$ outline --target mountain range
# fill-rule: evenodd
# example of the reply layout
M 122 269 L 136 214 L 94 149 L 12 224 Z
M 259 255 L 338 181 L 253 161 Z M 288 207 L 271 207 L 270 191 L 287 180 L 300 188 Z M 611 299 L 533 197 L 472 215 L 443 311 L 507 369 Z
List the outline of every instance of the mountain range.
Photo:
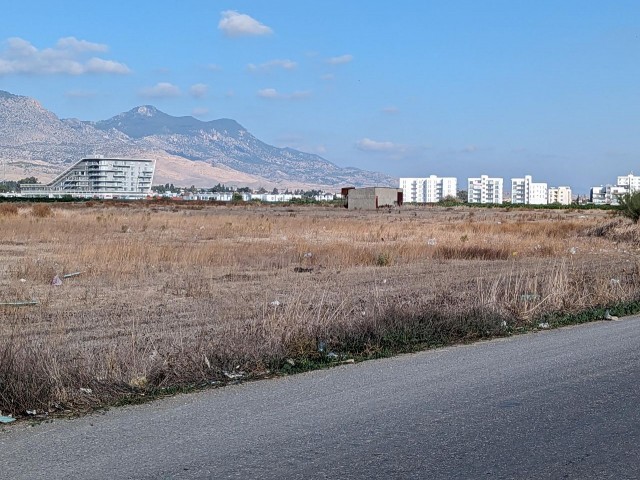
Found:
M 263 143 L 233 119 L 202 121 L 190 116 L 176 117 L 167 114 L 150 105 L 139 106 L 109 119 L 95 122 L 72 119 L 61 119 L 46 109 L 35 99 L 0 91 L 0 159 L 3 163 L 0 175 L 10 180 L 34 175 L 41 180 L 47 180 L 82 158 L 91 155 L 153 158 L 157 161 L 154 184 L 173 183 L 177 185 L 206 187 L 221 183 L 229 185 L 272 188 L 310 188 L 335 189 L 344 186 L 397 186 L 397 179 L 384 174 L 348 167 L 341 167 L 319 156 L 289 148 L 279 148 Z

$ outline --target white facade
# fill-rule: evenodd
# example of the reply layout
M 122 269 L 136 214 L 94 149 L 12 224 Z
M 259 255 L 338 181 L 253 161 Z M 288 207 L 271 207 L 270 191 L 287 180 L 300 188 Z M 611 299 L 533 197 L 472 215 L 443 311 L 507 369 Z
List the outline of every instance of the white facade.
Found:
M 626 187 L 628 193 L 633 193 L 640 190 L 640 176 L 636 176 L 631 173 L 629 175 L 623 176 L 617 176 L 617 182 L 616 186 Z
M 511 184 L 512 182 L 511 202 L 514 204 L 521 204 L 542 205 L 547 204 L 548 200 L 547 183 L 534 183 L 531 176 L 528 175 L 522 178 L 512 178 Z
M 453 177 L 440 177 L 433 175 L 428 177 L 416 178 L 400 178 L 400 187 L 403 191 L 403 201 L 406 203 L 436 203 L 448 197 L 455 197 L 457 193 L 457 178 Z
M 548 204 L 553 204 L 570 205 L 572 201 L 572 195 L 571 188 L 567 186 L 561 186 L 557 187 L 550 187 L 548 190 Z
M 113 198 L 128 199 L 136 199 L 145 198 L 150 195 L 156 161 L 145 159 L 108 158 L 100 156 L 83 158 L 48 184 L 21 184 L 22 196 L 58 198 L 69 196 L 77 198 L 98 198 L 109 199 Z
M 591 187 L 590 199 L 592 203 L 602 205 L 606 204 L 615 205 L 619 204 L 618 198 L 630 192 L 627 186 L 609 185 L 605 186 Z
M 493 177 L 489 177 L 485 174 L 477 178 L 468 178 L 468 203 L 494 204 L 502 204 L 503 200 L 503 178 Z

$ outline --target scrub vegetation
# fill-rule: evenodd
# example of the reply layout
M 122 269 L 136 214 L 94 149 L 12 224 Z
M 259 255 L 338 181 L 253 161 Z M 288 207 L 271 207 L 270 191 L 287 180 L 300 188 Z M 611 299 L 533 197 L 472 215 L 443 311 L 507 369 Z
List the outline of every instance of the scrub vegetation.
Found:
M 466 207 L 411 207 L 373 212 L 351 212 L 339 207 L 243 205 L 224 206 L 201 203 L 90 203 L 44 205 L 0 204 L 0 410 L 5 414 L 76 412 L 179 390 L 304 370 L 351 360 L 357 360 L 532 330 L 544 322 L 551 326 L 602 318 L 606 309 L 612 314 L 634 312 L 638 303 L 640 227 L 604 211 L 477 209 Z

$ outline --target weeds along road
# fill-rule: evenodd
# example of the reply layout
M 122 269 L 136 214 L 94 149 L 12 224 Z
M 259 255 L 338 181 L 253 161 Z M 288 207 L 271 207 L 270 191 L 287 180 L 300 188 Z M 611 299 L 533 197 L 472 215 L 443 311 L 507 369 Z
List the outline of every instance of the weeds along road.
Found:
M 1 477 L 6 479 L 235 478 L 285 479 L 504 478 L 528 478 L 621 479 L 640 478 L 640 317 L 604 322 L 409 355 L 175 397 L 145 405 L 122 408 L 73 420 L 60 420 L 35 426 L 17 425 L 0 433 Z

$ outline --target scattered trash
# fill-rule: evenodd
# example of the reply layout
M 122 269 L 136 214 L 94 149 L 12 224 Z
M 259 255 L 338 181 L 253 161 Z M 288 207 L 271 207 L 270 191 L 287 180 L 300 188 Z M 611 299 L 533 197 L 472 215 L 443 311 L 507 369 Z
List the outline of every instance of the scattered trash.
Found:
M 523 301 L 532 301 L 539 300 L 540 297 L 539 294 L 535 294 L 527 293 L 528 294 L 523 294 L 520 296 L 520 300 Z
M 85 388 L 81 387 L 79 390 L 83 393 L 90 394 L 92 393 L 92 389 L 90 388 Z
M 26 281 L 26 279 L 22 278 L 19 280 L 21 283 L 25 283 Z
M 22 301 L 8 302 L 4 302 L 0 303 L 0 306 L 29 306 L 38 305 L 38 301 L 34 300 L 30 300 L 32 301 Z
M 572 247 L 569 249 L 569 253 L 573 255 L 575 255 L 577 253 L 577 249 L 576 247 Z
M 281 305 L 281 303 L 277 300 L 273 300 L 275 301 L 270 302 L 270 306 L 271 305 L 275 307 L 277 307 Z
M 288 364 L 292 366 L 295 366 L 295 361 L 293 359 L 289 358 L 288 358 L 284 361 Z
M 504 328 L 506 328 L 508 325 L 506 321 L 504 319 L 501 323 L 501 326 Z
M 57 275 L 55 275 L 52 280 L 51 285 L 56 286 L 61 286 L 63 283 L 62 279 Z
M 306 258 L 310 258 L 314 255 L 310 252 L 305 252 L 307 253 L 304 253 L 303 257 Z
M 205 363 L 210 370 L 211 368 L 211 364 L 207 356 L 205 355 L 204 354 L 204 359 Z
M 549 323 L 545 322 L 538 324 L 538 328 L 545 329 L 549 329 L 550 327 Z
M 237 379 L 241 378 L 245 376 L 245 373 L 241 371 L 235 372 L 231 372 L 223 371 L 223 374 L 230 379 Z
M 435 246 L 437 243 L 436 239 L 435 238 L 431 238 L 427 240 L 427 244 L 431 246 Z
M 620 280 L 615 278 L 612 278 L 610 281 L 610 283 L 612 286 L 617 285 L 619 286 L 620 284 Z
M 33 416 L 37 414 L 37 410 L 26 410 L 26 414 L 32 416 Z
M 339 355 L 334 352 L 328 352 L 326 356 L 327 356 L 328 359 L 335 359 L 339 358 Z
M 8 416 L 1 416 L 0 414 L 0 423 L 10 423 L 15 421 L 16 419 L 12 417 Z
M 298 267 L 294 267 L 294 272 L 299 273 L 309 273 L 313 271 L 313 268 Z
M 324 341 L 319 341 L 318 344 L 318 351 L 320 352 L 324 352 L 326 348 L 326 345 Z
M 80 272 L 74 272 L 63 275 L 62 279 L 63 278 L 69 278 L 77 276 L 82 274 L 84 272 Z
M 613 321 L 618 320 L 618 316 L 611 315 L 610 310 L 607 309 L 604 316 L 604 320 L 611 321 Z
M 344 364 L 354 364 L 355 362 L 355 360 L 353 359 L 349 359 L 345 360 L 339 363 Z
M 387 279 L 383 279 L 382 283 L 385 284 L 387 283 Z

